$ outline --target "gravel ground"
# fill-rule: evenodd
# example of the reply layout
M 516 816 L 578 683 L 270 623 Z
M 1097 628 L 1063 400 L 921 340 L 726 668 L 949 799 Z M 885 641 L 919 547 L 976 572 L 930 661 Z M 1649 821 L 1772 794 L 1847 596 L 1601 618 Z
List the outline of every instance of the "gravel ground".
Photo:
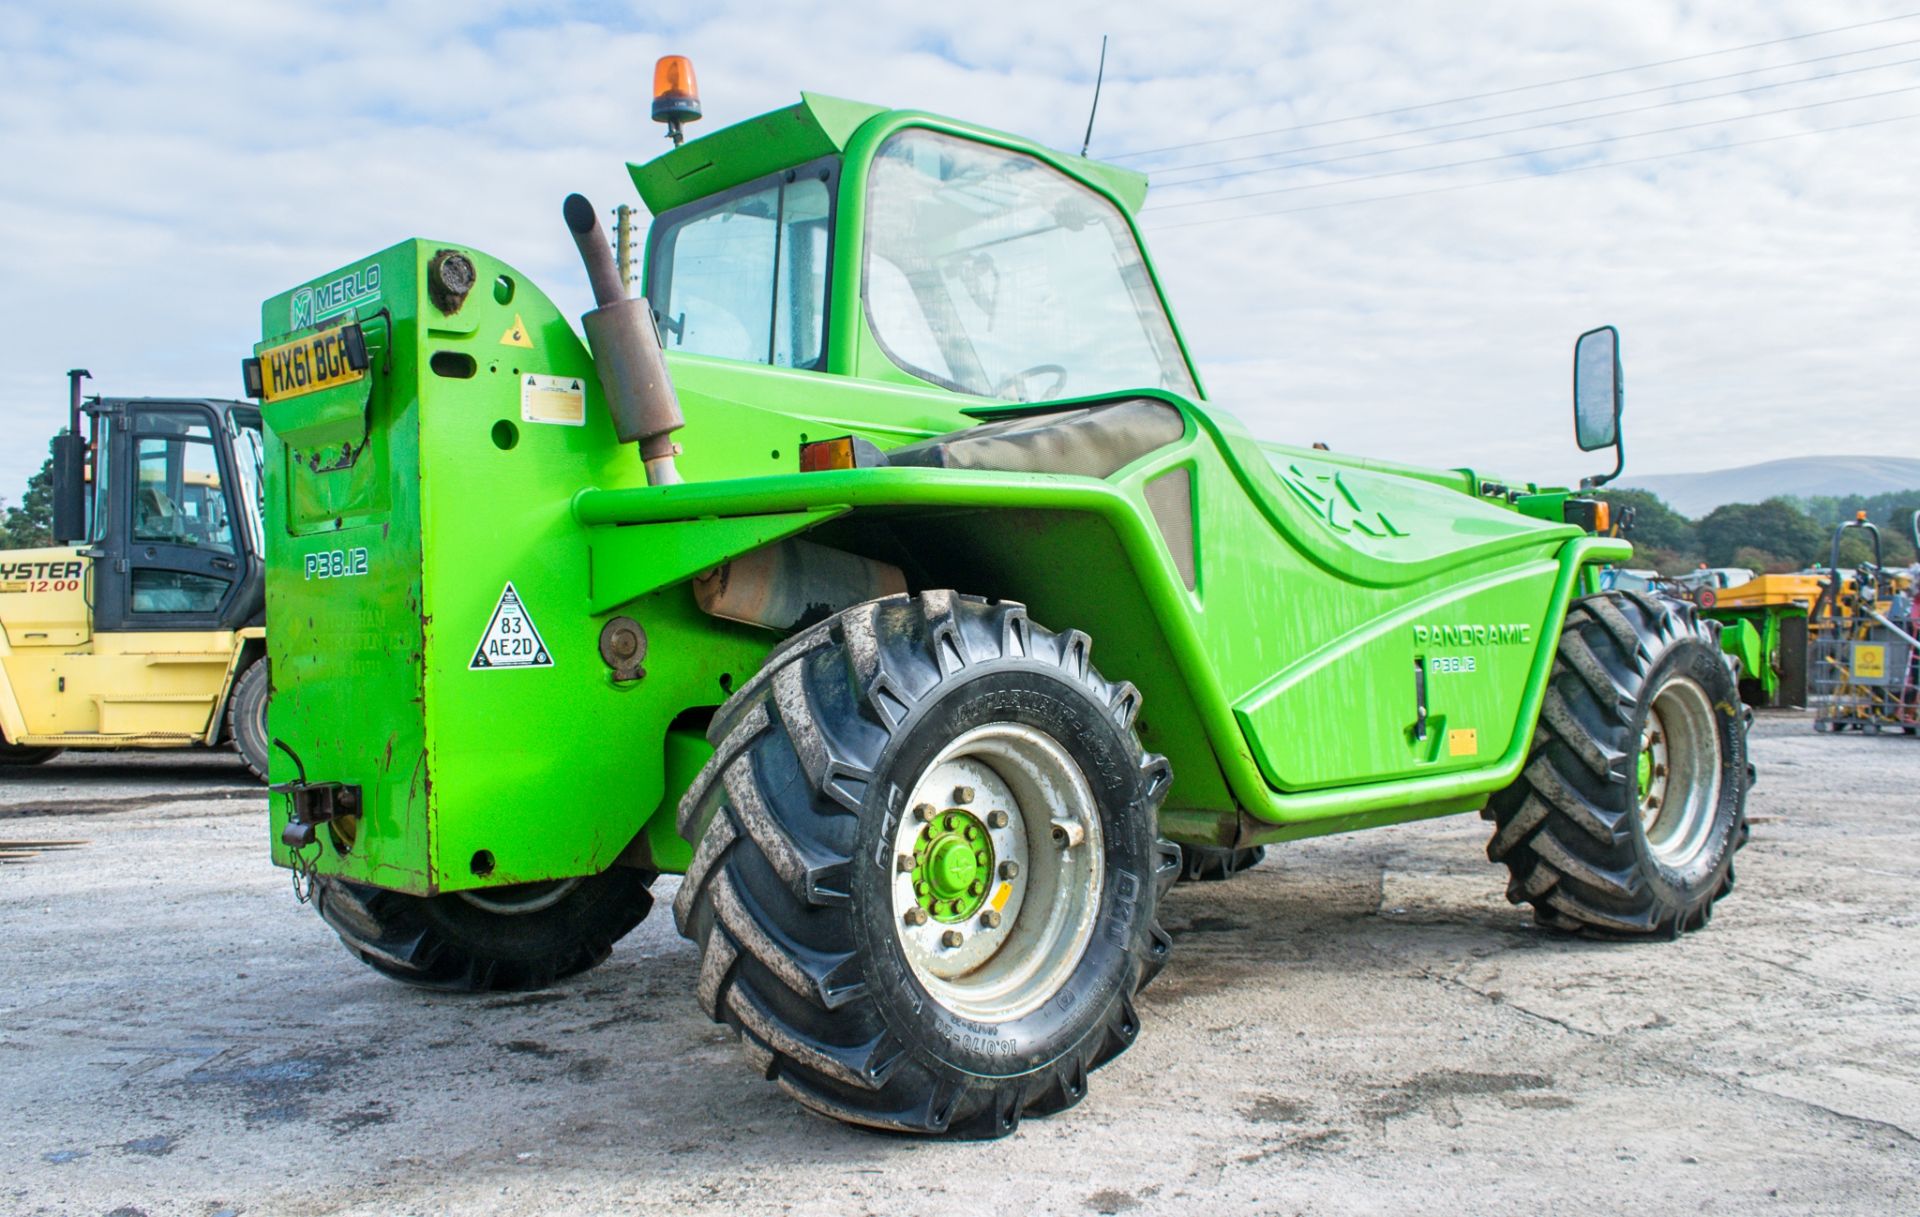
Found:
M 1762 772 L 1738 884 L 1710 928 L 1675 944 L 1596 945 L 1542 934 L 1503 900 L 1504 873 L 1484 862 L 1482 822 L 1463 817 L 1287 846 L 1231 883 L 1177 889 L 1163 910 L 1177 953 L 1142 1005 L 1145 1028 L 1136 1048 L 1099 1073 L 1083 1105 L 990 1146 L 927 1144 L 860 1133 L 812 1118 L 759 1078 L 692 1001 L 693 951 L 672 932 L 666 879 L 655 914 L 600 969 L 545 993 L 473 998 L 424 994 L 385 981 L 352 960 L 265 859 L 264 800 L 229 756 L 73 756 L 0 778 L 0 851 L 23 842 L 78 842 L 0 868 L 0 1214 L 600 1213 L 1045 1213 L 1920 1213 L 1920 739 L 1815 736 L 1803 715 L 1762 716 L 1752 749 Z

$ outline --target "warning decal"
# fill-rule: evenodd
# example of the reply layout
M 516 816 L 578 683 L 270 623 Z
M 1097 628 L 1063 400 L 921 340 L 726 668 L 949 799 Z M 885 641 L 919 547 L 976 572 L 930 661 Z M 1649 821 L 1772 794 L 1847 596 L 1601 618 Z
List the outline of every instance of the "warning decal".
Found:
M 470 670 L 549 667 L 554 665 L 541 637 L 512 584 L 508 580 L 470 665 Z
M 534 345 L 528 335 L 526 326 L 521 315 L 516 313 L 512 324 L 502 336 L 500 340 L 500 345 L 505 345 L 532 349 Z
M 521 415 L 524 422 L 583 426 L 585 422 L 585 386 L 581 378 L 531 374 L 521 376 Z

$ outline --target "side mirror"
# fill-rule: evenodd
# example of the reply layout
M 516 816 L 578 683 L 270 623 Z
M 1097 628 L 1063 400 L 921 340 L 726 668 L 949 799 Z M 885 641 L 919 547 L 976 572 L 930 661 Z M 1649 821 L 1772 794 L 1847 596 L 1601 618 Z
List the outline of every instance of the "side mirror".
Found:
M 1582 451 L 1595 451 L 1611 447 L 1616 449 L 1618 459 L 1612 473 L 1583 480 L 1583 488 L 1594 488 L 1617 477 L 1624 467 L 1624 455 L 1620 433 L 1620 419 L 1623 407 L 1623 381 L 1617 329 L 1608 324 L 1579 335 L 1575 349 L 1573 388 L 1576 441 Z
M 87 488 L 85 484 L 85 437 L 69 432 L 55 437 L 52 443 L 52 531 L 55 543 L 72 543 L 86 540 L 85 508 Z

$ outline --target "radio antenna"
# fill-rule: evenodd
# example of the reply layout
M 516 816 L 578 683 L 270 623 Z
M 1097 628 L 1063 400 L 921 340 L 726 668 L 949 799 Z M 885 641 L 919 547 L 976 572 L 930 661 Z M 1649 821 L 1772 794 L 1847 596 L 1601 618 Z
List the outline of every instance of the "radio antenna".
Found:
M 1084 158 L 1089 148 L 1104 72 L 1104 64 L 1107 46 L 1107 35 L 1103 34 L 1096 84 L 1092 105 L 1080 155 Z

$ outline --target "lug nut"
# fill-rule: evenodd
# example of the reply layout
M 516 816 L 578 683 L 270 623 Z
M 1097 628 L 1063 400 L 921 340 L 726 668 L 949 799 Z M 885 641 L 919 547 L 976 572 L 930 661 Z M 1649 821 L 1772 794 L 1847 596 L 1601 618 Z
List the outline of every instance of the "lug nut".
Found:
M 923 803 L 915 806 L 912 813 L 915 818 L 922 822 L 927 822 L 933 819 L 936 810 L 931 803 Z
M 942 936 L 942 945 L 948 948 L 958 948 L 964 943 L 964 936 L 960 930 L 948 930 Z
M 969 890 L 970 894 L 977 896 L 985 894 L 985 885 L 983 881 L 977 880 L 970 885 Z
M 913 855 L 908 853 L 902 853 L 897 856 L 897 869 L 903 873 L 911 872 L 916 864 Z
M 987 909 L 980 915 L 980 924 L 988 930 L 997 929 L 1001 921 L 1001 913 L 992 909 Z
M 999 877 L 1005 880 L 1010 880 L 1018 876 L 1020 867 L 1017 862 L 1009 860 L 1001 863 L 998 869 Z
M 975 788 L 968 786 L 957 786 L 953 792 L 954 801 L 958 804 L 964 805 L 973 802 L 975 797 Z
M 915 906 L 908 909 L 904 915 L 904 921 L 906 925 L 913 927 L 924 925 L 928 919 L 928 913 L 923 907 Z
M 986 819 L 990 828 L 997 829 L 1005 828 L 1009 822 L 1008 814 L 1003 810 L 992 810 Z

